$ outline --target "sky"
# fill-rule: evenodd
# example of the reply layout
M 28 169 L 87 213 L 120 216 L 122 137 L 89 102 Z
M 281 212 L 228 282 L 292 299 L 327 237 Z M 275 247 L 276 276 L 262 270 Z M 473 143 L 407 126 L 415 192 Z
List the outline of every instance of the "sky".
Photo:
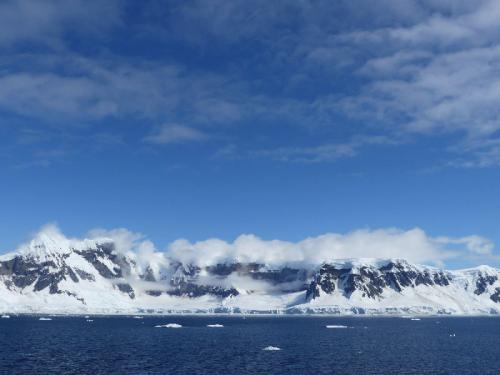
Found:
M 265 253 L 277 238 L 284 248 L 301 246 L 310 238 L 339 256 L 395 256 L 459 268 L 485 263 L 500 266 L 499 234 L 500 131 L 500 3 L 496 1 L 427 0 L 287 1 L 160 1 L 8 0 L 0 2 L 0 252 L 12 251 L 46 223 L 56 223 L 68 237 L 83 237 L 96 228 L 124 228 L 152 241 L 158 250 L 190 251 L 211 246 L 236 249 L 246 239 Z

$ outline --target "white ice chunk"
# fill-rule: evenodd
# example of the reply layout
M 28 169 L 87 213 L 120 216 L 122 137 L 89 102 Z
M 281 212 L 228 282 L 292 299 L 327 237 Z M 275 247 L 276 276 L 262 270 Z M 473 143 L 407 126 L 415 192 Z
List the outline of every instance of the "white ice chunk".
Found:
M 273 346 L 268 346 L 264 348 L 261 350 L 268 351 L 280 351 L 281 349 L 281 348 Z
M 174 323 L 168 323 L 170 324 L 160 325 L 156 325 L 155 328 L 182 328 L 182 325 Z

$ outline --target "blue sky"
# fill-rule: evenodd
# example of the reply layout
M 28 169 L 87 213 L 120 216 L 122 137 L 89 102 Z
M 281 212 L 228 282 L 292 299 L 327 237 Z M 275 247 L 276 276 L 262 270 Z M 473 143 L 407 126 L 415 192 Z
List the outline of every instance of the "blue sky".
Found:
M 151 238 L 160 249 L 180 237 L 199 242 L 213 236 L 230 242 L 243 233 L 252 233 L 268 240 L 276 238 L 294 242 L 320 234 L 396 228 L 403 232 L 419 227 L 434 242 L 447 238 L 446 247 L 460 255 L 428 258 L 456 267 L 482 263 L 500 264 L 494 245 L 499 243 L 500 89 L 500 5 L 495 1 L 250 1 L 45 1 L 10 0 L 0 3 L 0 194 L 2 251 L 12 250 L 38 227 L 56 221 L 67 235 L 82 236 L 92 228 L 127 228 Z M 469 240 L 471 235 L 482 240 L 479 251 Z

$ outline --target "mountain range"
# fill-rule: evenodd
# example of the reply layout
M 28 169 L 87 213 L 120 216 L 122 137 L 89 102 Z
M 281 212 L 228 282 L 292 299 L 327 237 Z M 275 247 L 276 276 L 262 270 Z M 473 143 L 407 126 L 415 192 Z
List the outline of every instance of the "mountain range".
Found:
M 31 241 L 14 252 L 0 256 L 0 313 L 108 314 L 228 313 L 259 314 L 419 315 L 445 314 L 450 315 L 479 315 L 500 313 L 500 270 L 487 266 L 453 271 L 413 264 L 401 259 L 355 259 L 337 260 L 315 265 L 295 264 L 272 265 L 234 261 L 206 265 L 188 264 L 162 253 L 156 253 L 146 259 L 133 252 L 119 252 L 115 241 L 109 238 L 76 240 L 40 233 Z

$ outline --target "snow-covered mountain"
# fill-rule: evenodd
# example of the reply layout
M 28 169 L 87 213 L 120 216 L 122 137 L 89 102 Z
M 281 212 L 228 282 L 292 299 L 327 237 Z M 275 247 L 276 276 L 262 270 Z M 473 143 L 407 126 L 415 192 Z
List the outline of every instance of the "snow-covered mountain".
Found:
M 500 270 L 486 266 L 456 271 L 448 271 L 426 266 L 414 265 L 402 260 L 375 260 L 371 259 L 341 260 L 316 266 L 288 265 L 271 267 L 265 264 L 233 262 L 201 266 L 193 264 L 186 264 L 160 253 L 145 258 L 134 252 L 119 252 L 113 239 L 71 240 L 57 233 L 41 233 L 17 251 L 0 257 L 0 313 L 90 313 L 113 314 L 158 313 L 307 313 L 353 314 L 500 314 Z

